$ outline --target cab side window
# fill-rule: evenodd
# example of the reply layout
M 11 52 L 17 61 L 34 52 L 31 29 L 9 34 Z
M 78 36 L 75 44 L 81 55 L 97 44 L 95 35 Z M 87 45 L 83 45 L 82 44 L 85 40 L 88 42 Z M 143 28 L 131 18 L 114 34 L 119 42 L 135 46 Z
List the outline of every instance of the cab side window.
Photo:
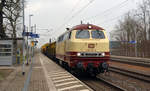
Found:
M 72 32 L 69 32 L 68 37 L 68 39 L 71 39 L 71 36 Z
M 63 35 L 58 38 L 58 42 L 64 41 L 63 40 L 64 35 Z
M 67 32 L 64 36 L 64 40 L 67 40 L 68 38 L 68 34 Z

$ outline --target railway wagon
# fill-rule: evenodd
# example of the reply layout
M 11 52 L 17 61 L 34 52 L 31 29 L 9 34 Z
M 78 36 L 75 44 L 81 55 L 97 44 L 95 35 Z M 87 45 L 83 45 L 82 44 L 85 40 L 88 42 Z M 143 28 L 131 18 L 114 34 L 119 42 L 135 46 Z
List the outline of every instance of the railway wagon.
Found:
M 54 59 L 56 58 L 56 42 L 52 42 L 51 44 L 50 42 L 46 50 L 46 54 L 49 58 Z
M 48 47 L 49 43 L 44 44 L 41 48 L 41 52 L 46 55 L 46 51 Z
M 85 72 L 89 73 L 93 75 L 98 75 L 96 74 L 102 73 L 108 70 L 109 65 L 108 62 L 110 60 L 109 41 L 106 35 L 106 33 L 104 29 L 95 25 L 89 24 L 80 24 L 67 31 L 59 37 L 56 43 L 56 57 L 59 61 L 59 63 L 65 67 L 67 67 L 70 69 L 75 71 L 76 72 Z

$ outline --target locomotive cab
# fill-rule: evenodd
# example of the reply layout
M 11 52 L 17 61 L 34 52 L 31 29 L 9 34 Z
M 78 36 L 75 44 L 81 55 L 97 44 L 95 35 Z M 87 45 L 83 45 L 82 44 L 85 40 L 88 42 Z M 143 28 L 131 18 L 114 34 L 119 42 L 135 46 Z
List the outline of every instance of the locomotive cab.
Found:
M 108 70 L 108 66 L 109 66 L 107 62 L 109 61 L 110 54 L 109 51 L 109 41 L 106 35 L 105 30 L 101 28 L 94 25 L 85 24 L 81 24 L 73 28 L 72 29 L 61 36 L 60 36 L 60 40 L 62 39 L 62 41 L 59 41 L 57 42 L 56 51 L 56 55 L 58 59 L 62 60 L 62 62 L 65 62 L 70 68 L 75 70 L 79 72 L 87 72 L 91 74 L 98 74 Z M 62 37 L 63 35 L 63 38 L 61 38 Z M 66 34 L 66 38 L 65 36 Z

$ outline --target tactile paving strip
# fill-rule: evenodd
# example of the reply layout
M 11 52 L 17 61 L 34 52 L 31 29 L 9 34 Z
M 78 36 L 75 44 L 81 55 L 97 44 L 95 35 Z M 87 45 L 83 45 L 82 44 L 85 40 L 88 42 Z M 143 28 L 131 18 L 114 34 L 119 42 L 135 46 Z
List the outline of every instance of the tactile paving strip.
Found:
M 51 60 L 41 54 L 40 60 L 45 73 L 46 77 L 48 81 L 47 81 L 49 85 L 50 90 L 55 91 L 53 90 L 60 91 L 94 91 L 86 85 L 76 78 L 71 74 L 62 68 Z

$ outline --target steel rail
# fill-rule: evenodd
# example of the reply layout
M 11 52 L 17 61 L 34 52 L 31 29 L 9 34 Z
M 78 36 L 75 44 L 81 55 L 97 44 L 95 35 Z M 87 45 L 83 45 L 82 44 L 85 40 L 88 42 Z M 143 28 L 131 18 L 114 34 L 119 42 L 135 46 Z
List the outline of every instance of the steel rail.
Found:
M 130 59 L 120 58 L 111 58 L 111 61 L 115 61 L 113 62 L 117 61 L 115 62 L 125 63 L 133 65 L 136 65 L 146 67 L 150 67 L 150 61 L 143 61 L 142 59 L 140 62 L 138 58 L 138 60 L 134 59 Z
M 150 83 L 150 75 L 149 75 L 142 73 L 132 71 L 119 68 L 114 67 L 110 67 L 109 70 L 113 72 L 119 73 L 123 75 L 129 76 L 134 78 L 140 80 Z
M 119 90 L 120 91 L 127 91 L 127 89 L 123 88 L 118 85 L 106 80 L 103 78 L 97 77 L 98 79 L 111 86 Z

